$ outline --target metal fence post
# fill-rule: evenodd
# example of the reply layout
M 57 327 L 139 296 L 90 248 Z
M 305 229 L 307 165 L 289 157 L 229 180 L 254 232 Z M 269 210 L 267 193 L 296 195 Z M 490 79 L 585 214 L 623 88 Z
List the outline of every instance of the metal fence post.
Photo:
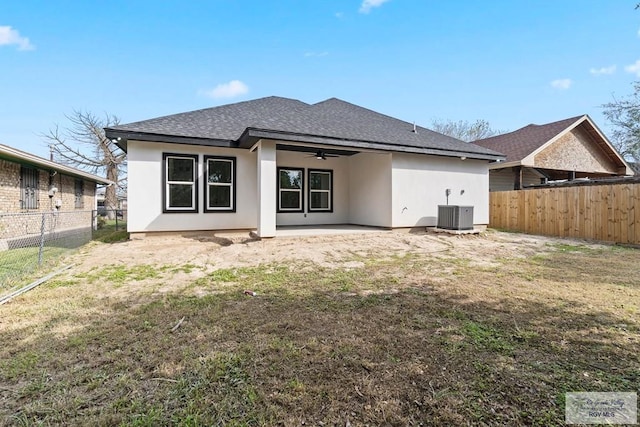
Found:
M 46 213 L 43 213 L 42 216 L 40 234 L 40 241 L 38 257 L 38 265 L 41 266 L 42 262 L 44 243 L 45 217 Z

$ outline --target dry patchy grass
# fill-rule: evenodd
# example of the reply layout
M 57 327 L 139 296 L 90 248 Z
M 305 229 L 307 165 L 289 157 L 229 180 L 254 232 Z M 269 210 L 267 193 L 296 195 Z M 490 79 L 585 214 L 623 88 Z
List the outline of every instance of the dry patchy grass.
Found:
M 479 265 L 455 249 L 429 253 L 417 251 L 382 257 L 355 255 L 333 268 L 308 262 L 290 261 L 202 272 L 196 280 L 184 274 L 200 268 L 196 265 L 145 265 L 97 269 L 56 279 L 2 308 L 0 363 L 0 414 L 6 425 L 235 425 L 239 426 L 302 425 L 478 425 L 564 425 L 564 393 L 570 391 L 636 391 L 640 381 L 639 344 L 640 267 L 638 250 L 576 244 L 544 246 L 529 257 L 497 257 Z M 245 288 L 259 292 L 255 298 L 243 295 Z M 177 280 L 188 282 L 168 287 Z

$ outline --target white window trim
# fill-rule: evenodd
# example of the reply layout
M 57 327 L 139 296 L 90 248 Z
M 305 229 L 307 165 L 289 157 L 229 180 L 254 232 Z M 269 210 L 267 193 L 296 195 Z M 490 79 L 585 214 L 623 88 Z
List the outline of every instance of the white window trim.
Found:
M 303 194 L 302 189 L 280 189 L 279 192 L 278 209 L 282 212 L 300 212 L 303 210 L 302 199 Z M 300 206 L 301 207 L 291 208 L 286 208 L 281 206 L 281 202 L 282 200 L 281 196 L 282 192 L 297 192 L 298 194 L 298 198 Z
M 186 155 L 182 156 L 178 154 L 171 154 L 165 156 L 164 166 L 165 170 L 165 210 L 169 212 L 190 212 L 197 211 L 197 197 L 196 193 L 197 175 L 197 159 L 191 155 Z M 192 174 L 192 182 L 182 181 L 169 181 L 169 159 L 176 159 L 183 160 L 187 159 L 191 161 L 193 165 Z M 192 190 L 191 193 L 191 206 L 187 207 L 170 207 L 170 185 L 179 185 L 190 186 Z
M 325 170 L 316 170 L 310 169 L 308 183 L 309 187 L 309 191 L 308 212 L 332 212 L 333 208 L 332 201 L 333 203 L 333 171 Z M 311 187 L 311 174 L 324 174 L 329 176 L 329 190 L 313 189 Z M 316 208 L 312 206 L 312 193 L 328 193 L 328 208 Z
M 206 181 L 205 202 L 205 211 L 212 212 L 235 212 L 235 170 L 235 158 L 216 157 L 212 156 L 213 157 L 207 157 L 205 165 L 206 169 L 206 173 L 205 177 Z M 209 162 L 227 162 L 231 164 L 231 183 L 211 183 L 208 181 L 209 167 Z M 223 207 L 211 207 L 209 197 L 209 186 L 221 186 L 230 187 L 230 205 Z
M 277 211 L 282 213 L 291 212 L 304 212 L 304 179 L 305 172 L 303 168 L 287 167 L 279 167 L 278 170 L 277 180 L 278 184 L 278 199 L 277 203 L 278 207 Z M 301 184 L 299 189 L 295 189 L 283 188 L 280 187 L 280 174 L 282 170 L 289 171 L 296 171 L 301 173 Z M 293 208 L 284 208 L 281 206 L 282 198 L 282 192 L 298 192 L 299 207 Z

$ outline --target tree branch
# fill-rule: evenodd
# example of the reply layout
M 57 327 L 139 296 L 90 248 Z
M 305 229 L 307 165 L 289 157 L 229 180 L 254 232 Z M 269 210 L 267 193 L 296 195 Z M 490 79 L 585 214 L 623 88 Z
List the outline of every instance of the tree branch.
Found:
M 126 169 L 127 165 L 126 155 L 114 142 L 107 138 L 104 132 L 104 128 L 120 124 L 116 116 L 106 114 L 101 118 L 89 112 L 84 112 L 80 110 L 75 110 L 70 114 L 65 116 L 69 122 L 69 126 L 61 130 L 57 124 L 48 133 L 40 135 L 48 142 L 60 162 L 96 174 L 102 175 L 116 184 L 105 189 L 105 206 L 109 209 L 117 209 L 117 193 L 126 192 Z

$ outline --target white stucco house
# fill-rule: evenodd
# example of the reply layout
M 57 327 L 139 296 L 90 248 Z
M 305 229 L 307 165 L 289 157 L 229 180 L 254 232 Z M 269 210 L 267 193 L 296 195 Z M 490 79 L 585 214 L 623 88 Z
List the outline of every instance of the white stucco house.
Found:
M 346 224 L 393 228 L 436 225 L 438 206 L 444 203 L 474 206 L 474 224 L 487 225 L 489 218 L 489 162 L 505 159 L 502 155 L 492 150 L 452 138 L 335 98 L 312 104 L 282 97 L 267 97 L 259 99 L 173 115 L 106 128 L 106 136 L 115 140 L 128 156 L 128 229 L 131 235 L 170 231 L 225 230 L 255 230 L 260 237 L 273 237 L 280 226 Z

